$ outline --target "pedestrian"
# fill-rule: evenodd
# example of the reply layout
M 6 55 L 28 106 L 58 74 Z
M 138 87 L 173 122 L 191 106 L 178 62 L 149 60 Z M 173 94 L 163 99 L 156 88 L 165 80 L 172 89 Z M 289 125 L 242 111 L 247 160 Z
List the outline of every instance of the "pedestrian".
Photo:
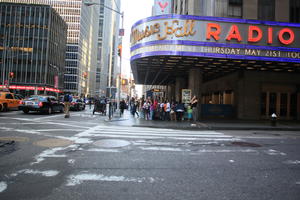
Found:
M 170 115 L 171 121 L 177 121 L 176 118 L 176 111 L 175 113 L 176 107 L 176 103 L 173 101 L 171 104 L 171 108 Z
M 188 121 L 190 121 L 194 118 L 192 118 L 193 114 L 192 116 L 193 111 L 191 107 L 191 105 L 188 105 L 187 109 Z
M 150 116 L 150 104 L 148 100 L 146 100 L 143 107 L 145 119 L 148 120 L 149 120 Z
M 139 115 L 137 111 L 137 102 L 135 102 L 132 106 L 131 110 L 131 114 L 132 114 L 134 118 L 136 113 L 138 118 L 139 116 Z
M 126 104 L 124 99 L 123 98 L 120 102 L 120 106 L 119 104 L 120 110 L 120 117 L 123 116 L 124 112 L 125 107 L 126 109 Z
M 63 117 L 68 118 L 70 117 L 70 111 L 69 113 L 70 107 L 70 103 L 71 103 L 73 99 L 71 95 L 71 94 L 66 93 L 64 96 L 64 112 L 65 116 Z
M 198 119 L 198 110 L 197 106 L 198 104 L 198 100 L 196 95 L 194 95 L 193 98 L 192 97 L 190 104 L 191 102 L 192 114 L 193 120 L 195 123 Z
M 176 117 L 178 122 L 179 120 L 179 122 L 183 120 L 184 108 L 185 110 L 184 105 L 180 100 L 176 107 Z
M 88 99 L 89 108 L 91 111 L 92 102 L 91 98 Z
M 160 105 L 160 120 L 164 120 L 165 111 L 164 110 L 164 104 L 163 99 L 162 102 L 158 105 Z
M 154 103 L 151 102 L 150 107 L 150 120 L 153 120 L 154 118 L 154 109 L 155 111 Z
M 164 105 L 165 113 L 164 119 L 168 121 L 170 120 L 170 114 L 171 108 L 170 103 L 167 99 L 167 102 L 166 100 Z

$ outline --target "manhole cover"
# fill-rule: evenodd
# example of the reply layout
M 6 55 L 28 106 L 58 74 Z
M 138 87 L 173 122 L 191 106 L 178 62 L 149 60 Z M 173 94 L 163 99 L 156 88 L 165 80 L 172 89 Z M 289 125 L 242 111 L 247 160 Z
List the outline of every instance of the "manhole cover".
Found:
M 261 147 L 261 145 L 253 143 L 243 142 L 232 142 L 232 145 L 240 146 L 245 147 Z
M 101 140 L 94 142 L 94 146 L 95 145 L 99 147 L 108 148 L 113 148 L 124 147 L 130 145 L 130 142 L 124 140 L 112 139 L 103 139 L 105 140 Z

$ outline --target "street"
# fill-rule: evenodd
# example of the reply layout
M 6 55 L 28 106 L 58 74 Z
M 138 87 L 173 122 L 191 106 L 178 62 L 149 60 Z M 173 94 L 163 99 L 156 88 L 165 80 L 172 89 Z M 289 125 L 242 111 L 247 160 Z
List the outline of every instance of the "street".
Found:
M 20 111 L 0 113 L 0 200 L 18 200 L 22 199 L 39 200 L 80 200 L 109 199 L 132 200 L 136 199 L 145 200 L 159 199 L 186 200 L 212 199 L 245 200 L 296 200 L 300 199 L 300 132 L 284 131 L 222 131 L 188 130 L 136 127 L 130 125 L 135 121 L 144 119 L 132 119 L 128 112 L 121 118 L 108 121 L 106 116 L 94 115 L 87 107 L 85 111 L 71 113 L 70 119 L 65 119 L 63 114 L 43 115 L 34 113 L 24 114 Z

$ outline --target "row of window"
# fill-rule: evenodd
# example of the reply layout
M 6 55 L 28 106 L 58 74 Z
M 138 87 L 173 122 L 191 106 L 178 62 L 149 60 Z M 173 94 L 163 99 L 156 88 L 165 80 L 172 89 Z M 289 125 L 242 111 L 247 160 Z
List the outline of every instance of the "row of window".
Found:
M 64 88 L 66 88 L 68 90 L 77 90 L 77 85 L 79 84 L 75 83 L 66 83 L 65 81 Z

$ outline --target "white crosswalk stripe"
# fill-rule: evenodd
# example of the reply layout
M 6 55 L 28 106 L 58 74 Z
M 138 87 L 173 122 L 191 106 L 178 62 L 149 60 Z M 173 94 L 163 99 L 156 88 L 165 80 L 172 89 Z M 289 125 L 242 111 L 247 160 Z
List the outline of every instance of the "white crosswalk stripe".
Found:
M 200 140 L 207 141 L 211 140 L 216 141 L 234 141 L 239 139 L 219 132 L 213 131 L 196 131 L 184 130 L 162 129 L 149 128 L 135 127 L 127 127 L 109 126 L 111 127 L 103 126 L 99 126 L 91 132 L 86 135 L 88 137 L 95 137 L 112 138 L 135 139 L 162 139 L 185 140 L 193 140 L 191 141 Z

